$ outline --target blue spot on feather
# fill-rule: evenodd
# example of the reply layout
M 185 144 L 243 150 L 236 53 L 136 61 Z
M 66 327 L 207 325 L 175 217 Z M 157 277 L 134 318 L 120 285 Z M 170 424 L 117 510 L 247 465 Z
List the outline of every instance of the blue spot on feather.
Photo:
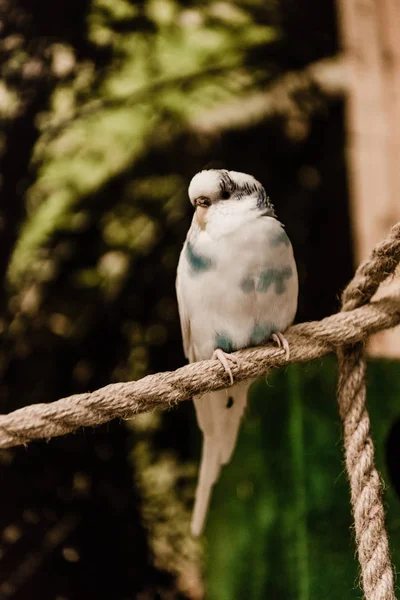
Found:
M 266 323 L 262 324 L 256 324 L 253 329 L 250 338 L 250 346 L 257 346 L 268 341 L 273 333 L 276 332 L 276 328 L 275 324 L 271 323 Z
M 278 295 L 282 295 L 286 289 L 286 281 L 292 277 L 292 267 L 286 267 L 281 269 L 274 269 L 272 268 L 264 270 L 261 274 L 257 285 L 256 292 L 267 292 L 271 285 L 275 285 L 275 291 Z
M 219 348 L 225 352 L 230 353 L 237 349 L 234 346 L 231 338 L 224 332 L 221 333 L 217 333 L 216 335 L 215 342 L 215 348 Z
M 211 259 L 200 254 L 195 251 L 191 243 L 187 241 L 186 246 L 186 256 L 190 265 L 192 274 L 197 274 L 208 270 L 214 265 Z
M 276 247 L 280 245 L 281 244 L 285 244 L 287 247 L 290 246 L 290 242 L 289 238 L 284 230 L 282 230 L 276 235 L 271 238 L 270 241 L 271 246 Z

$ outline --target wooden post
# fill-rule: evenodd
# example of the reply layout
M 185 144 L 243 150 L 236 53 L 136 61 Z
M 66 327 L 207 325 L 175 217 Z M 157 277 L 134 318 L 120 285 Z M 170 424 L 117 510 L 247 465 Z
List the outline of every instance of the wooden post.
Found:
M 347 104 L 347 148 L 355 254 L 357 262 L 365 258 L 374 245 L 387 234 L 388 228 L 400 219 L 400 0 L 338 0 L 339 27 L 341 34 L 345 61 L 349 70 L 349 82 Z M 395 330 L 383 332 L 373 337 L 370 346 L 371 353 L 382 356 L 400 357 L 400 328 Z

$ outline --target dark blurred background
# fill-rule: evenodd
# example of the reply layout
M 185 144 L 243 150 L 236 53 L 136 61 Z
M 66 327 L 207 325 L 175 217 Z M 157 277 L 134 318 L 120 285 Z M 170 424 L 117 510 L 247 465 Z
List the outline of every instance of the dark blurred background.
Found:
M 178 258 L 192 215 L 186 187 L 197 170 L 213 165 L 251 173 L 263 183 L 292 241 L 299 270 L 300 294 L 297 320 L 318 319 L 338 310 L 340 293 L 353 274 L 353 237 L 349 219 L 343 80 L 337 70 L 339 48 L 336 5 L 333 0 L 253 0 L 202 2 L 167 0 L 40 0 L 0 0 L 1 21 L 0 140 L 1 161 L 0 246 L 1 413 L 34 403 L 45 402 L 184 364 L 174 286 Z M 342 593 L 305 582 L 306 543 L 296 527 L 304 507 L 290 501 L 281 531 L 293 533 L 295 542 L 289 553 L 285 536 L 228 540 L 238 514 L 230 522 L 227 501 L 233 494 L 238 502 L 257 496 L 247 476 L 243 483 L 223 478 L 210 520 L 208 544 L 193 541 L 188 532 L 200 444 L 191 402 L 166 414 L 150 413 L 128 423 L 120 422 L 1 452 L 0 553 L 0 600 L 150 599 L 200 599 L 208 588 L 210 598 L 340 598 Z M 334 406 L 335 364 L 328 360 L 318 367 L 276 375 L 271 394 L 275 408 L 288 397 L 296 416 L 263 414 L 264 424 L 281 422 L 290 428 L 283 441 L 270 431 L 271 446 L 264 446 L 265 463 L 252 462 L 254 439 L 262 440 L 256 408 L 251 409 L 241 447 L 248 460 L 231 468 L 233 478 L 251 463 L 254 480 L 265 478 L 265 465 L 297 464 L 298 452 L 293 444 L 279 463 L 280 452 L 291 435 L 305 445 L 306 464 L 321 450 L 320 472 L 325 470 L 323 448 L 331 444 L 336 460 L 325 484 L 329 490 L 342 471 L 339 424 Z M 314 539 L 314 580 L 318 579 L 317 554 L 327 555 L 337 581 L 333 560 L 353 563 L 342 585 L 351 592 L 355 575 L 346 482 L 342 474 L 338 495 L 343 499 L 342 545 L 332 550 L 335 532 L 318 533 L 335 516 L 335 501 L 316 513 L 309 507 Z M 330 394 L 330 416 L 313 416 L 315 429 L 294 427 L 304 421 L 297 399 L 301 385 L 307 386 L 307 397 L 319 396 L 317 412 Z M 301 588 L 281 582 L 270 567 L 280 556 L 299 557 Z M 221 556 L 237 549 L 236 564 L 250 562 L 238 585 L 231 561 L 220 565 Z M 276 512 L 279 501 L 251 528 L 244 515 L 241 532 L 259 531 Z M 383 461 L 387 434 L 396 417 L 391 411 L 381 436 Z M 282 499 L 303 486 L 281 481 Z M 325 506 L 327 499 L 321 486 L 314 493 Z M 304 469 L 293 466 L 296 482 Z M 257 387 L 261 399 L 270 392 Z M 252 549 L 259 562 L 248 559 Z M 400 448 L 393 441 L 392 456 Z M 218 528 L 226 516 L 224 533 Z

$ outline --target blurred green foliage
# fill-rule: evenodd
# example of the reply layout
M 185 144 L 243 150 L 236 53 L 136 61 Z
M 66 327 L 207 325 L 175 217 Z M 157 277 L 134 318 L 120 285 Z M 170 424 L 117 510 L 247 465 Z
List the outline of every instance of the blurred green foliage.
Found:
M 358 571 L 352 529 L 348 484 L 344 469 L 341 442 L 341 427 L 337 412 L 336 395 L 337 367 L 333 357 L 304 365 L 295 365 L 271 374 L 265 382 L 260 381 L 252 387 L 250 405 L 232 463 L 224 472 L 220 483 L 216 485 L 207 533 L 208 546 L 207 575 L 209 600 L 273 598 L 292 600 L 359 598 Z M 392 484 L 392 477 L 397 477 L 397 467 L 388 470 L 388 442 L 394 425 L 400 420 L 398 363 L 394 361 L 375 361 L 368 364 L 368 400 L 378 468 L 386 484 L 387 520 L 394 562 L 398 564 L 400 553 L 399 490 Z
M 88 36 L 91 43 L 108 49 L 112 57 L 108 68 L 98 74 L 89 63 L 77 64 L 72 47 L 57 46 L 53 60 L 56 67 L 70 73 L 68 79 L 58 84 L 51 97 L 49 109 L 39 115 L 38 122 L 43 133 L 37 142 L 33 157 L 37 170 L 36 180 L 27 194 L 28 216 L 20 235 L 9 268 L 9 279 L 15 284 L 32 275 L 40 278 L 43 258 L 40 251 L 58 231 L 68 229 L 75 230 L 83 227 L 85 200 L 102 186 L 131 167 L 155 146 L 168 146 L 179 131 L 190 128 L 192 117 L 197 117 L 206 109 L 223 105 L 234 98 L 238 99 L 258 84 L 267 80 L 269 73 L 256 64 L 246 64 L 252 50 L 276 40 L 277 28 L 255 21 L 253 12 L 256 7 L 265 16 L 270 13 L 270 5 L 263 9 L 262 3 L 236 3 L 221 2 L 186 8 L 171 0 L 150 0 L 140 8 L 125 0 L 97 0 L 92 3 L 88 19 Z M 113 201 L 104 220 L 108 226 L 101 232 L 106 245 L 123 247 L 128 254 L 150 250 L 156 238 L 157 228 L 155 220 L 128 207 L 141 204 L 140 182 L 127 187 L 122 203 Z M 167 199 L 178 196 L 183 181 L 174 173 L 164 178 L 150 178 L 148 187 L 154 203 L 168 211 Z M 148 24 L 144 29 L 127 28 L 126 24 L 140 16 Z M 86 277 L 82 281 L 100 286 L 102 277 Z M 134 236 L 137 229 L 148 231 L 146 235 Z

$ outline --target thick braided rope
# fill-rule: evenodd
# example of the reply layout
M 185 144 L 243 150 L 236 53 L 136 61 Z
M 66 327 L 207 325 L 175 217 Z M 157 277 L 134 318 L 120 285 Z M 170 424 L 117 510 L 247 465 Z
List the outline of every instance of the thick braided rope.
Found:
M 189 364 L 175 371 L 154 374 L 137 381 L 111 384 L 90 393 L 77 394 L 48 404 L 37 404 L 25 407 L 6 415 L 0 415 L 0 449 L 25 444 L 35 439 L 44 438 L 48 439 L 69 433 L 83 426 L 95 426 L 117 418 L 130 418 L 137 414 L 159 408 L 167 409 L 179 402 L 210 391 L 229 386 L 229 379 L 219 361 L 210 360 Z M 389 298 L 382 299 L 349 312 L 342 312 L 317 322 L 308 322 L 291 327 L 285 334 L 291 349 L 289 363 L 305 362 L 335 351 L 342 344 L 352 344 L 364 339 L 370 334 L 400 324 L 400 294 Z M 263 375 L 273 368 L 288 364 L 284 352 L 271 345 L 247 349 L 235 353 L 239 363 L 232 366 L 233 375 L 236 382 Z
M 365 359 L 364 342 L 360 341 L 356 343 L 342 346 L 338 352 L 339 368 L 338 398 L 340 415 L 343 422 L 346 466 L 351 488 L 351 501 L 354 519 L 356 543 L 361 570 L 362 584 L 366 600 L 395 600 L 393 571 L 390 556 L 388 538 L 385 526 L 385 517 L 382 499 L 382 487 L 374 460 L 374 448 L 370 433 L 370 421 L 366 406 Z M 400 224 L 396 224 L 388 238 L 377 246 L 368 260 L 361 264 L 354 278 L 344 292 L 342 298 L 342 311 L 349 311 L 369 302 L 381 283 L 394 272 L 400 260 Z

